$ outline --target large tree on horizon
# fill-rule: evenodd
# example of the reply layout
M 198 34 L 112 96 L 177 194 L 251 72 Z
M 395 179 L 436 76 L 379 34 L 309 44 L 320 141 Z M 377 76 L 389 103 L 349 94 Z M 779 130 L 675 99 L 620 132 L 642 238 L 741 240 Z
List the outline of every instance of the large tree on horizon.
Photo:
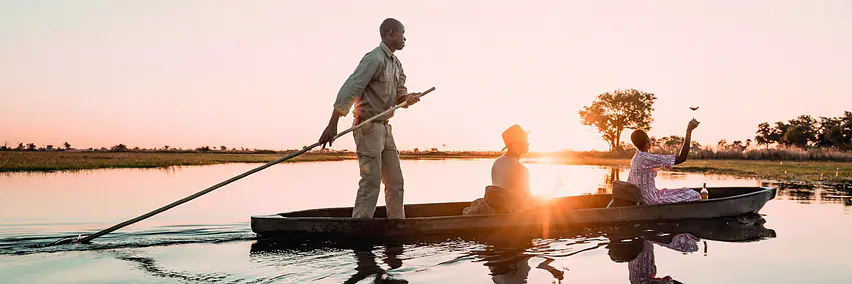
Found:
M 620 137 L 625 128 L 650 131 L 650 124 L 653 120 L 651 114 L 656 96 L 652 93 L 648 93 L 633 89 L 627 89 L 604 93 L 597 96 L 590 106 L 584 106 L 579 112 L 583 124 L 589 126 L 595 126 L 600 133 L 602 137 L 610 146 L 610 151 L 616 150 L 620 144 Z

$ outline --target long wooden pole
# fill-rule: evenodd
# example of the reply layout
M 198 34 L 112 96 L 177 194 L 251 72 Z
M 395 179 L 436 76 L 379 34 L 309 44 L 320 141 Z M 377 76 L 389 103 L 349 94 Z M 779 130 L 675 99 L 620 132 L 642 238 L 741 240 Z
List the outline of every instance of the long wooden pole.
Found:
M 201 196 L 221 187 L 271 166 L 302 154 L 322 144 L 318 142 L 308 146 L 301 150 L 265 164 L 212 186 L 189 196 L 157 209 L 132 219 L 128 220 L 75 241 L 81 243 L 87 243 L 94 239 L 124 227 L 140 221 L 170 209 Z M 389 113 L 399 108 L 406 106 L 408 102 L 403 102 L 390 109 L 385 111 L 362 122 L 357 125 L 337 134 L 333 139 L 336 139 L 365 125 L 372 122 L 379 117 Z M 435 90 L 434 86 L 417 96 L 421 97 Z

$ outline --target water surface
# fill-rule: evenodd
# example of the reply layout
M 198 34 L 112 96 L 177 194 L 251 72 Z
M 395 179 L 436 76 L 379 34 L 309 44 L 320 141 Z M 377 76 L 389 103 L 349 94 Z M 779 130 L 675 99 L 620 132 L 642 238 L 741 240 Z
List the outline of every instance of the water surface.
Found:
M 840 192 L 818 189 L 780 189 L 779 196 L 764 207 L 761 220 L 734 226 L 694 225 L 693 235 L 754 237 L 735 241 L 700 237 L 679 250 L 663 246 L 684 227 L 663 224 L 630 230 L 607 228 L 554 232 L 549 238 L 492 236 L 469 239 L 447 238 L 410 243 L 280 242 L 255 239 L 248 225 L 249 216 L 323 207 L 352 206 L 358 178 L 356 161 L 279 164 L 166 212 L 103 237 L 88 245 L 67 245 L 44 248 L 32 247 L 63 237 L 96 231 L 162 206 L 259 165 L 253 164 L 234 164 L 172 168 L 167 170 L 123 169 L 51 173 L 16 173 L 0 175 L 0 283 L 290 283 L 294 282 L 347 283 L 371 283 L 377 278 L 393 283 L 523 283 L 629 283 L 629 261 L 615 261 L 611 254 L 637 250 L 636 244 L 650 242 L 658 277 L 669 276 L 684 283 L 837 283 L 852 279 L 848 264 L 852 249 L 852 203 Z M 490 180 L 490 160 L 447 160 L 439 161 L 402 161 L 405 178 L 407 203 L 467 201 L 480 197 Z M 542 163 L 529 163 L 533 190 L 537 196 L 565 196 L 606 192 L 609 180 L 626 179 L 627 169 Z M 698 186 L 760 186 L 763 181 L 725 176 L 660 172 L 657 184 L 661 187 Z M 636 235 L 636 230 L 646 233 L 628 246 L 611 245 L 614 237 Z

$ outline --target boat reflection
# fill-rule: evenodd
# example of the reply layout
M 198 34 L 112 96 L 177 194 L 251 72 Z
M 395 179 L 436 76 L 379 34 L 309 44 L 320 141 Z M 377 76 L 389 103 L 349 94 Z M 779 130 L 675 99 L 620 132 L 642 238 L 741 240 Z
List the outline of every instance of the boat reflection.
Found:
M 251 257 L 265 258 L 268 252 L 295 250 L 309 253 L 313 250 L 326 251 L 330 248 L 347 251 L 354 255 L 355 271 L 345 283 L 354 283 L 373 277 L 374 282 L 408 283 L 401 279 L 406 273 L 389 275 L 388 270 L 404 267 L 403 245 L 426 246 L 456 246 L 460 241 L 472 246 L 456 260 L 472 259 L 488 268 L 489 276 L 494 283 L 526 283 L 529 273 L 535 269 L 547 271 L 552 277 L 553 283 L 560 283 L 570 271 L 565 267 L 554 267 L 554 261 L 592 250 L 605 248 L 613 261 L 628 264 L 630 283 L 679 283 L 672 279 L 657 275 L 654 254 L 654 247 L 663 247 L 683 252 L 699 252 L 699 242 L 706 240 L 725 242 L 752 242 L 776 237 L 775 231 L 764 227 L 766 220 L 757 213 L 735 217 L 681 221 L 673 222 L 617 225 L 604 227 L 559 229 L 548 232 L 502 232 L 498 235 L 428 236 L 401 239 L 397 238 L 368 239 L 310 240 L 291 238 L 258 239 L 251 247 Z M 376 253 L 383 253 L 384 257 L 378 257 Z
M 680 229 L 668 228 L 657 231 L 639 234 L 615 234 L 608 236 L 610 242 L 608 246 L 610 259 L 617 263 L 628 262 L 629 279 L 630 283 L 681 283 L 669 275 L 663 276 L 657 275 L 657 269 L 654 252 L 655 247 L 661 247 L 685 253 L 691 253 L 699 251 L 699 243 L 702 239 L 729 242 L 751 242 L 776 237 L 775 231 L 764 227 L 765 219 L 758 215 L 747 215 L 734 218 L 729 218 L 710 221 L 691 221 L 678 223 Z M 705 240 L 704 245 L 704 254 L 707 255 L 707 245 Z

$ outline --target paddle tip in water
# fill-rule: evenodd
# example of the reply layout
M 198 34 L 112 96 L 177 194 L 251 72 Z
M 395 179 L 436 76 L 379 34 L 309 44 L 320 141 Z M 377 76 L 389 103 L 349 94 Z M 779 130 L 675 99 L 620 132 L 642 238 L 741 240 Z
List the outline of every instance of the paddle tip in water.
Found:
M 90 243 L 87 241 L 85 242 L 81 241 L 85 239 L 85 237 L 81 234 L 76 237 L 70 237 L 61 239 L 49 244 L 45 245 L 46 246 L 51 246 L 69 244 L 86 244 Z

